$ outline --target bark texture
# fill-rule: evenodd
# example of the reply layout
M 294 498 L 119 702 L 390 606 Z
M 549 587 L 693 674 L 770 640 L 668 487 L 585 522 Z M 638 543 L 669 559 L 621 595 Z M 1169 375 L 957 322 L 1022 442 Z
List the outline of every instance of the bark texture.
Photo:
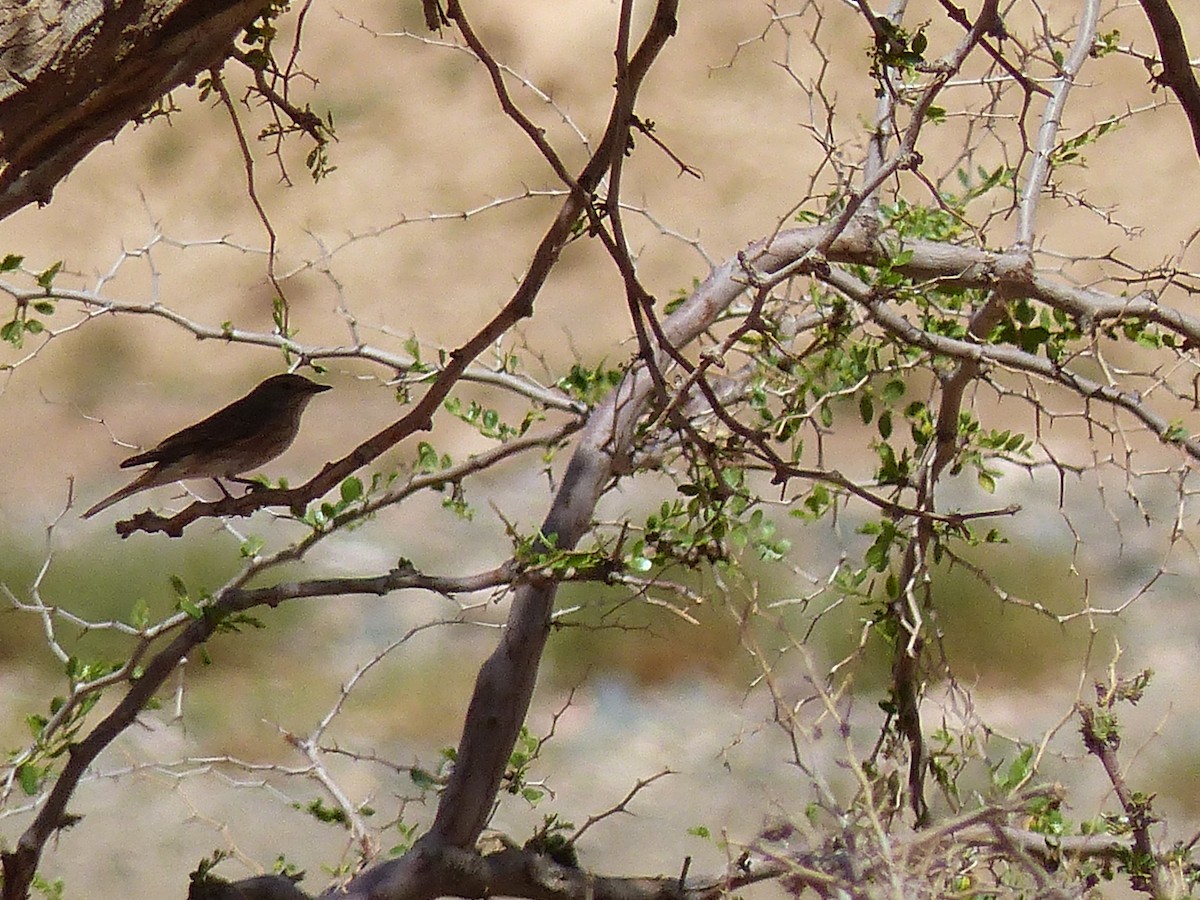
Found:
M 261 0 L 0 0 L 0 219 L 30 203 L 48 204 L 55 186 L 99 143 L 114 138 L 124 125 L 144 115 L 158 98 L 223 60 L 237 35 L 264 8 Z

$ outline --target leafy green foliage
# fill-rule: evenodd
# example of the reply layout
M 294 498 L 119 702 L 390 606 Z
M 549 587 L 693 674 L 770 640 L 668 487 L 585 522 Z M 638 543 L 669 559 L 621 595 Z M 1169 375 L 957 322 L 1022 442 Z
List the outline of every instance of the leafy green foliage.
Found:
M 883 83 L 887 69 L 895 69 L 905 73 L 913 72 L 925 63 L 925 53 L 929 45 L 924 24 L 912 32 L 896 24 L 884 16 L 876 16 L 874 20 L 875 32 L 874 46 L 871 55 L 871 76 L 881 84 L 876 89 L 876 96 L 883 96 L 885 90 Z
M 522 726 L 509 758 L 502 782 L 503 789 L 512 795 L 519 796 L 531 806 L 536 806 L 545 796 L 545 790 L 529 780 L 532 764 L 536 760 L 540 747 L 540 740 L 532 734 L 526 726 Z
M 371 500 L 387 488 L 395 480 L 396 474 L 373 473 L 370 485 L 366 487 L 358 476 L 350 475 L 339 484 L 337 500 L 326 501 L 305 510 L 301 520 L 315 531 L 327 530 L 340 521 L 344 527 L 357 527 L 370 513 L 369 505 Z
M 449 454 L 439 454 L 434 446 L 425 440 L 418 443 L 416 460 L 413 465 L 413 472 L 420 474 L 429 474 L 450 468 L 454 462 Z
M 297 802 L 292 804 L 293 808 L 306 812 L 317 821 L 326 824 L 335 824 L 347 829 L 350 824 L 349 817 L 343 809 L 329 806 L 320 798 L 315 798 L 306 804 Z
M 647 517 L 640 538 L 634 541 L 625 557 L 625 564 L 632 572 L 645 573 L 654 567 L 680 563 L 691 569 L 703 563 L 727 563 L 734 553 L 748 549 L 765 561 L 778 561 L 788 553 L 790 541 L 776 536 L 776 526 L 765 514 L 747 490 L 745 471 L 727 467 L 718 479 L 701 470 L 692 481 L 679 484 L 676 489 L 685 499 L 663 501 L 656 512 Z
M 305 164 L 314 182 L 319 182 L 338 168 L 330 162 L 328 150 L 330 142 L 337 139 L 332 111 L 327 111 L 323 117 L 315 113 L 308 103 L 301 108 L 292 105 L 289 96 L 288 83 L 298 73 L 292 70 L 294 61 L 288 63 L 287 71 L 279 65 L 274 55 L 274 43 L 278 33 L 275 20 L 289 9 L 290 3 L 283 0 L 271 0 L 244 30 L 239 43 L 245 48 L 238 57 L 255 75 L 255 82 L 250 91 L 276 112 L 269 123 L 259 131 L 259 140 L 274 142 L 277 150 L 285 138 L 298 134 L 306 135 L 313 145 L 306 156 Z M 205 94 L 205 86 L 201 85 L 201 100 Z
M 616 570 L 618 566 L 609 556 L 605 548 L 599 546 L 593 549 L 558 549 L 555 545 L 558 536 L 537 534 L 532 536 L 514 536 L 514 558 L 521 567 L 565 580 L 578 579 L 590 579 L 603 580 L 607 574 Z
M 212 596 L 207 590 L 202 591 L 194 598 L 182 579 L 173 573 L 169 579 L 176 602 L 176 608 L 193 619 L 207 621 L 213 628 L 213 633 L 238 633 L 244 626 L 260 630 L 266 627 L 260 619 L 248 613 L 223 611 L 211 604 Z
M 43 316 L 53 315 L 56 308 L 55 303 L 49 299 L 26 300 L 20 298 L 15 304 L 12 318 L 0 326 L 0 340 L 10 344 L 18 350 L 23 346 L 26 335 L 35 336 L 46 332 L 46 325 L 44 321 L 31 314 L 31 311 Z M 52 290 L 54 281 L 62 268 L 64 262 L 58 261 L 33 277 L 40 288 L 48 294 Z M 17 271 L 25 257 L 9 253 L 0 262 L 0 273 Z
M 54 280 L 61 270 L 64 263 L 61 260 L 56 262 L 36 276 L 35 280 L 39 287 L 48 292 L 52 289 Z
M 528 841 L 523 845 L 523 849 L 547 856 L 560 865 L 572 868 L 580 868 L 578 854 L 567 833 L 573 831 L 575 826 L 571 822 L 560 819 L 555 813 L 544 816 L 542 824 Z
M 556 381 L 555 386 L 566 392 L 571 397 L 591 406 L 601 402 L 619 382 L 625 373 L 620 369 L 606 369 L 602 363 L 590 368 L 574 363 L 567 374 Z
M 1117 28 L 1111 31 L 1097 34 L 1095 42 L 1091 52 L 1092 58 L 1102 58 L 1118 51 L 1120 46 L 1121 32 Z
M 89 714 L 101 700 L 103 692 L 94 685 L 123 668 L 123 664 L 104 661 L 88 661 L 71 655 L 63 667 L 70 689 L 69 695 L 56 695 L 50 701 L 48 714 L 32 713 L 25 716 L 25 724 L 34 743 L 23 752 L 9 754 L 20 761 L 16 767 L 17 782 L 27 795 L 36 796 L 44 787 L 46 782 L 52 775 L 56 762 L 68 752 L 85 723 Z
M 57 878 L 49 880 L 40 875 L 35 875 L 32 882 L 32 886 L 37 893 L 48 900 L 62 900 L 65 896 L 65 881 L 61 878 Z
M 211 856 L 203 859 L 199 862 L 196 869 L 191 873 L 190 878 L 193 884 L 202 884 L 208 881 L 212 869 L 224 859 L 230 855 L 228 851 L 221 849 L 213 850 Z
M 251 535 L 240 545 L 239 550 L 240 556 L 246 559 L 253 559 L 257 558 L 264 546 L 264 540 L 260 537 Z
M 445 401 L 444 408 L 451 414 L 478 431 L 482 436 L 501 441 L 506 441 L 524 435 L 532 425 L 544 418 L 540 411 L 531 409 L 525 415 L 519 425 L 514 426 L 504 422 L 497 410 L 485 407 L 473 400 L 465 406 L 458 397 L 450 397 Z
M 1070 345 L 1081 337 L 1077 324 L 1061 310 L 1043 307 L 1030 300 L 1020 299 L 1007 306 L 1003 321 L 995 328 L 989 338 L 996 343 L 1013 345 L 1030 354 L 1043 354 L 1054 362 L 1063 359 Z
M 401 840 L 388 849 L 388 856 L 395 858 L 402 855 L 412 848 L 415 844 L 420 831 L 419 823 L 407 823 L 401 820 L 394 826 Z
M 1083 148 L 1096 144 L 1104 135 L 1115 129 L 1119 128 L 1119 123 L 1115 118 L 1111 118 L 1086 129 L 1075 136 L 1062 141 L 1051 153 L 1052 166 L 1059 167 L 1069 164 L 1081 166 L 1086 166 L 1087 161 L 1081 152 Z
M 272 320 L 274 324 L 276 334 L 286 338 L 294 337 L 296 333 L 289 325 L 289 309 L 287 301 L 283 296 L 277 295 L 272 298 Z M 285 348 L 285 359 L 290 359 L 290 355 Z
M 432 475 L 450 469 L 454 464 L 451 456 L 446 453 L 439 453 L 432 443 L 425 441 L 418 442 L 416 459 L 412 464 L 413 475 Z M 451 511 L 464 520 L 471 520 L 474 515 L 474 508 L 468 503 L 462 480 L 446 480 L 436 487 L 443 495 L 442 506 Z
M 277 875 L 281 875 L 288 878 L 294 882 L 300 881 L 304 876 L 305 872 L 295 864 L 287 860 L 283 854 L 277 856 L 272 866 L 272 872 Z

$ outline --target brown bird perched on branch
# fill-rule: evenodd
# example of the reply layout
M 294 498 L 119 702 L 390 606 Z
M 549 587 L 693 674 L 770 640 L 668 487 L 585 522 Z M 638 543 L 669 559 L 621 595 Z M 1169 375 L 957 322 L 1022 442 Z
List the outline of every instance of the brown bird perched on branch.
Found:
M 151 463 L 155 464 L 130 483 L 88 509 L 81 517 L 88 518 L 132 494 L 154 487 L 192 478 L 212 478 L 228 497 L 221 478 L 248 484 L 236 476 L 266 464 L 284 452 L 296 437 L 303 411 L 314 395 L 331 388 L 295 374 L 282 374 L 268 378 L 246 395 L 198 423 L 169 436 L 152 449 L 133 456 L 120 463 L 121 469 Z

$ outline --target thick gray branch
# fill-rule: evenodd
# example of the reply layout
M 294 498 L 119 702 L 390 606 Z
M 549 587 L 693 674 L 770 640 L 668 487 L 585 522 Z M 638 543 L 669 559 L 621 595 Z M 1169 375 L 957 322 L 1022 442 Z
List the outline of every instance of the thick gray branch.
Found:
M 96 145 L 113 138 L 129 122 L 139 119 L 159 98 L 211 66 L 219 65 L 231 50 L 234 38 L 264 8 L 263 0 L 153 0 L 149 3 L 126 0 L 2 0 L 0 10 L 0 219 L 32 202 L 47 204 L 55 187 Z

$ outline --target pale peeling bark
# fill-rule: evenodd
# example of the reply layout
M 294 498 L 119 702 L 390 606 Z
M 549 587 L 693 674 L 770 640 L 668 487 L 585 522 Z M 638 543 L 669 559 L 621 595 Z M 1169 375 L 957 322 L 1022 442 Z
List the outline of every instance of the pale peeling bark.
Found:
M 160 97 L 224 59 L 237 35 L 262 10 L 262 0 L 152 0 L 148 3 L 125 0 L 0 0 L 0 219 L 30 203 L 48 204 L 55 186 L 99 143 L 114 138 L 124 125 L 142 116 Z

